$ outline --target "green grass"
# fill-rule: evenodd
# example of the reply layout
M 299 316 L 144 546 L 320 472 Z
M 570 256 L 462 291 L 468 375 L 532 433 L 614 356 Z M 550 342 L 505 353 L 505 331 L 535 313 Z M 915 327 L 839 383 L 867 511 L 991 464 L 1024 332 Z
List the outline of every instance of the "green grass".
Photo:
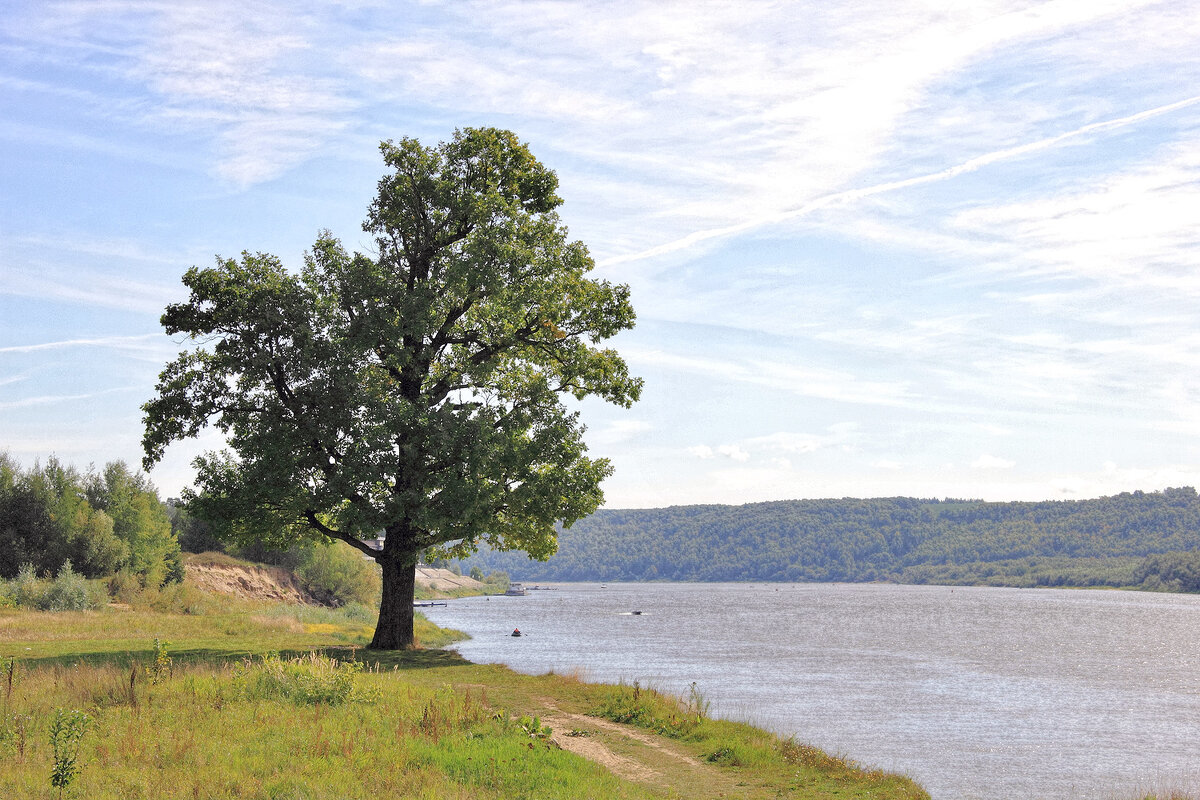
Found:
M 928 799 L 927 793 L 906 777 L 866 768 L 850 760 L 827 754 L 816 748 L 780 738 L 747 724 L 707 717 L 708 704 L 694 684 L 686 697 L 678 698 L 635 684 L 603 687 L 598 693 L 599 701 L 592 709 L 593 714 L 616 722 L 627 723 L 685 743 L 689 750 L 710 763 L 752 776 L 755 781 L 799 793 L 780 795 L 802 797 L 842 797 Z
M 364 649 L 371 629 L 362 609 L 323 610 L 217 600 L 203 613 L 183 614 L 144 610 L 57 613 L 0 610 L 0 797 L 55 798 L 60 790 L 50 784 L 56 763 L 49 733 L 55 719 L 76 710 L 88 714 L 88 727 L 79 742 L 78 770 L 63 796 L 98 798 L 459 798 L 874 798 L 925 798 L 925 793 L 905 778 L 870 771 L 742 724 L 709 719 L 698 693 L 683 701 L 636 687 L 594 685 L 567 675 L 524 676 L 495 665 L 473 665 L 452 652 L 434 649 L 389 653 Z M 542 721 L 558 713 L 582 720 L 628 717 L 631 724 L 593 731 L 586 721 L 571 724 L 631 763 L 641 763 L 654 777 L 624 778 L 549 741 Z M 619 730 L 659 731 L 662 744 L 648 747 Z M 454 639 L 422 619 L 420 635 L 425 642 Z M 155 655 L 155 638 L 167 645 Z
M 302 702 L 255 687 L 241 692 L 231 668 L 196 664 L 176 671 L 167 682 L 154 686 L 138 681 L 130 691 L 126 672 L 113 666 L 54 667 L 22 674 L 4 713 L 2 795 L 29 798 L 57 796 L 47 779 L 54 764 L 45 732 L 56 708 L 87 709 L 94 722 L 81 743 L 81 772 L 75 783 L 81 797 L 201 797 L 264 798 L 431 797 L 527 797 L 536 789 L 544 797 L 647 796 L 565 753 L 542 744 L 531 750 L 527 734 L 505 714 L 482 704 L 478 695 L 415 685 L 385 673 L 361 674 L 355 679 L 360 696 L 341 703 Z

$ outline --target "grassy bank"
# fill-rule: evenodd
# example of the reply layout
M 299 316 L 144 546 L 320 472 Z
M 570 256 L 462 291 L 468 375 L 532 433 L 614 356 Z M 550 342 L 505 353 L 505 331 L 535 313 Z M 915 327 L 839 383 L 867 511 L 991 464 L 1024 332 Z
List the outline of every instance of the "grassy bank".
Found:
M 563 675 L 525 676 L 497 666 L 470 664 L 451 652 L 429 648 L 404 654 L 364 651 L 371 623 L 344 612 L 223 601 L 191 615 L 144 609 L 54 613 L 0 610 L 0 796 L 31 798 L 358 798 L 373 797 L 456 798 L 924 798 L 927 794 L 904 777 L 875 772 L 741 724 L 709 719 L 699 694 L 683 701 L 635 686 L 601 686 Z M 422 621 L 419 634 L 427 646 L 456 636 Z

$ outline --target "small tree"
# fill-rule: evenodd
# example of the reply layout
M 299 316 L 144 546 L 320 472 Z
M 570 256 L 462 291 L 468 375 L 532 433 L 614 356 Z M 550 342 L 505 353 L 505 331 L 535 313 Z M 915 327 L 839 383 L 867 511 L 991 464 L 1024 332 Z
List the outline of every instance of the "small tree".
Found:
M 594 265 L 583 243 L 569 241 L 557 215 L 557 178 L 509 131 L 468 128 L 435 148 L 407 139 L 380 145 L 390 172 L 382 178 L 363 229 L 375 237 L 375 254 L 348 253 L 328 232 L 320 234 L 300 275 L 290 274 L 274 256 L 248 253 L 184 275 L 191 299 L 168 307 L 162 321 L 167 331 L 199 343 L 163 369 L 155 398 L 145 405 L 145 467 L 157 462 L 170 442 L 195 435 L 211 422 L 226 434 L 230 450 L 197 459 L 197 491 L 186 496 L 195 513 L 238 539 L 283 546 L 299 537 L 323 536 L 347 542 L 381 564 L 384 593 L 372 648 L 392 649 L 412 646 L 412 604 L 417 556 L 429 547 L 444 556 L 465 557 L 482 542 L 546 559 L 556 548 L 556 523 L 569 524 L 595 510 L 603 498 L 598 484 L 612 471 L 606 459 L 588 459 L 577 414 L 565 408 L 561 395 L 594 396 L 628 407 L 642 388 L 617 353 L 598 344 L 635 323 L 627 287 L 585 277 Z M 383 530 L 385 546 L 377 552 L 360 541 Z

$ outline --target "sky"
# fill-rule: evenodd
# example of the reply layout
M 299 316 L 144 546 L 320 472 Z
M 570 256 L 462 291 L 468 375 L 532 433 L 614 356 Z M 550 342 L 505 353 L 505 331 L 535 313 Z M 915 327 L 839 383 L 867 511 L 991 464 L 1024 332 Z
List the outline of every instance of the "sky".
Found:
M 297 268 L 320 230 L 329 228 L 352 250 L 372 247 L 360 226 L 382 172 L 378 142 L 410 136 L 432 145 L 471 125 L 511 128 L 560 179 L 561 219 L 596 258 L 595 276 L 629 284 L 639 324 L 612 341 L 646 386 L 632 410 L 585 400 L 581 409 L 591 454 L 612 460 L 605 505 L 620 508 L 832 497 L 915 496 L 1019 500 L 1074 499 L 1200 483 L 1200 0 L 695 2 L 225 2 L 221 0 L 13 0 L 0 18 L 0 448 L 27 467 L 53 456 L 81 469 L 119 459 L 141 463 L 142 404 L 152 397 L 158 373 L 187 343 L 164 335 L 158 321 L 166 304 L 186 300 L 183 272 L 247 250 L 273 253 Z M 191 459 L 222 442 L 212 433 L 175 445 L 149 475 L 165 498 L 191 483 Z

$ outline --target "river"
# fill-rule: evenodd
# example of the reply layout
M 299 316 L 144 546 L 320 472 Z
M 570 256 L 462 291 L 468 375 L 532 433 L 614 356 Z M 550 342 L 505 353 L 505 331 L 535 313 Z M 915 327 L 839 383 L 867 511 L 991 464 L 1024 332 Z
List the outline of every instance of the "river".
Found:
M 593 682 L 639 681 L 680 695 L 694 681 L 715 715 L 744 720 L 868 765 L 911 775 L 939 800 L 1133 800 L 1139 792 L 1173 790 L 1200 794 L 1200 596 L 1129 592 L 842 584 L 565 584 L 519 597 L 464 598 L 424 610 L 434 623 L 468 632 L 473 638 L 455 646 L 465 658 L 480 663 L 501 663 L 528 674 L 580 670 Z

